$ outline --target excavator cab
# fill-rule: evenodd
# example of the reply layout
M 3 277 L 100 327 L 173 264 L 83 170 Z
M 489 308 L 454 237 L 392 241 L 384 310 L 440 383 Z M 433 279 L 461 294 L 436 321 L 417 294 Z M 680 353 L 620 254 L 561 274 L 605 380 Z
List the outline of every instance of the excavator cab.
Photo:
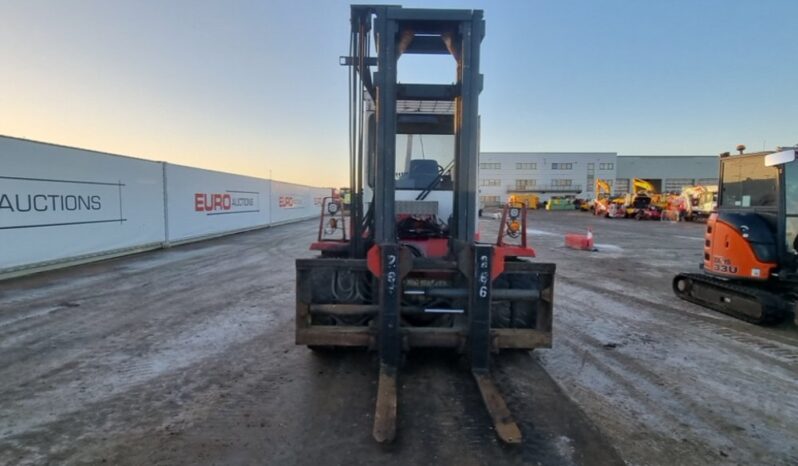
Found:
M 551 347 L 555 265 L 530 261 L 536 253 L 527 242 L 525 204 L 505 206 L 496 241 L 478 236 L 477 176 L 479 148 L 478 100 L 484 80 L 479 70 L 480 49 L 485 27 L 481 10 L 408 9 L 386 5 L 352 5 L 349 54 L 340 60 L 350 71 L 350 185 L 352 199 L 348 218 L 333 198 L 324 201 L 318 241 L 311 245 L 321 256 L 296 260 L 296 343 L 321 352 L 337 347 L 360 347 L 378 351 L 380 365 L 373 433 L 378 442 L 392 442 L 396 433 L 399 369 L 405 353 L 415 348 L 441 348 L 462 353 L 468 359 L 474 379 L 500 439 L 508 444 L 521 442 L 521 433 L 490 374 L 491 355 L 502 351 Z M 448 55 L 455 80 L 451 84 L 399 83 L 397 71 L 401 58 L 416 54 Z
M 707 222 L 703 262 L 704 274 L 679 274 L 674 279 L 674 290 L 679 297 L 735 316 L 751 322 L 763 324 L 780 322 L 788 313 L 798 296 L 798 193 L 798 164 L 795 147 L 782 150 L 744 154 L 737 155 L 721 154 L 719 194 L 717 211 L 711 214 Z

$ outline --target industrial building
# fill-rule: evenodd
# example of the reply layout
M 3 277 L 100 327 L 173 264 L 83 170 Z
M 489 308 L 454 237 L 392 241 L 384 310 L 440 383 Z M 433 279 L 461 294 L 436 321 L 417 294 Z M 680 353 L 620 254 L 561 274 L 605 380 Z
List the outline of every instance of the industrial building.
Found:
M 719 156 L 618 156 L 618 167 L 614 187 L 616 194 L 623 194 L 629 191 L 630 179 L 637 178 L 644 179 L 652 183 L 659 192 L 679 192 L 683 186 L 696 185 L 716 185 L 718 181 Z
M 614 152 L 481 152 L 479 167 L 479 195 L 481 204 L 486 206 L 502 204 L 513 193 L 537 194 L 542 201 L 554 196 L 573 196 L 583 198 L 593 197 L 596 179 L 606 180 L 612 187 L 615 194 L 623 194 L 629 191 L 630 179 L 639 178 L 649 181 L 661 192 L 677 192 L 684 186 L 696 184 L 716 184 L 718 176 L 718 156 L 620 156 Z

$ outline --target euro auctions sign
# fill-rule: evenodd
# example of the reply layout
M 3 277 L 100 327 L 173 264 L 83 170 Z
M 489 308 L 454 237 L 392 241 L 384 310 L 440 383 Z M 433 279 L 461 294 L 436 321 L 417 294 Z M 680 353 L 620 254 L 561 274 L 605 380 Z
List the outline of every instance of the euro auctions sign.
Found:
M 40 228 L 75 225 L 106 223 L 125 223 L 123 193 L 126 185 L 121 182 L 67 179 L 53 179 L 0 176 L 0 230 Z
M 302 208 L 304 203 L 301 197 L 290 195 L 283 196 L 279 196 L 278 201 L 278 207 L 282 209 L 295 209 Z
M 252 213 L 260 211 L 260 193 L 249 191 L 239 191 L 227 190 L 220 193 L 195 193 L 194 198 L 194 208 L 195 212 L 200 212 L 210 216 L 214 215 L 235 214 Z

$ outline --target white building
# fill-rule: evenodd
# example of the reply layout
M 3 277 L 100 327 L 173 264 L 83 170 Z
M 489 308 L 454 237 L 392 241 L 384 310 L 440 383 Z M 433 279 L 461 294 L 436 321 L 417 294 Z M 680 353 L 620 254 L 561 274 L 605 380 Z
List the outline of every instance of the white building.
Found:
M 573 196 L 590 199 L 594 194 L 596 178 L 606 181 L 613 187 L 614 194 L 625 194 L 629 190 L 631 178 L 639 178 L 651 182 L 659 192 L 679 192 L 683 186 L 698 184 L 717 184 L 718 174 L 718 156 L 619 156 L 613 152 L 484 152 L 480 154 L 478 187 L 480 204 L 484 206 L 498 205 L 505 202 L 512 193 L 525 193 L 536 194 L 543 201 L 553 196 Z
M 606 180 L 612 183 L 616 177 L 617 163 L 617 152 L 538 152 L 534 153 L 496 152 L 484 152 L 480 154 L 479 173 L 479 196 L 481 205 L 496 205 L 506 202 L 508 196 L 513 193 L 536 193 L 542 201 L 552 196 L 592 194 L 596 178 Z

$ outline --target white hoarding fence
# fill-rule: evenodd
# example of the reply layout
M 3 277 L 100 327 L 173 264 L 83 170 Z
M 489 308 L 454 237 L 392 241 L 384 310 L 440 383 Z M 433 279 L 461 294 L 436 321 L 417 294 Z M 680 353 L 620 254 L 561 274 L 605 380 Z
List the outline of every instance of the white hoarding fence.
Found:
M 125 157 L 111 156 L 90 151 L 63 147 L 11 138 L 0 137 L 0 267 L 0 271 L 38 264 L 133 248 L 156 247 L 164 240 L 162 164 Z
M 168 242 L 174 242 L 270 225 L 270 181 L 256 178 L 167 164 L 166 167 Z
M 331 195 L 333 191 L 329 188 L 316 188 L 284 182 L 272 181 L 271 194 L 272 194 L 271 211 L 271 224 L 277 224 L 302 219 L 309 218 L 320 215 L 322 199 Z
M 331 189 L 311 187 L 132 158 L 8 137 L 0 136 L 0 276 L 9 276 L 62 264 L 79 262 L 194 240 L 319 216 L 322 197 L 331 196 Z

